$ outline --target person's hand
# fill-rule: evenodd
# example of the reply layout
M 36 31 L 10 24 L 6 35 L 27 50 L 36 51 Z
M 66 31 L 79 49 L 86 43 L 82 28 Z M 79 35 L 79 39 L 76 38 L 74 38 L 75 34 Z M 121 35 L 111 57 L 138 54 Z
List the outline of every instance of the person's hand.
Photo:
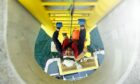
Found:
M 85 53 L 88 51 L 86 46 L 83 50 L 84 54 Z
M 81 60 L 78 58 L 76 58 L 75 61 L 78 62 Z

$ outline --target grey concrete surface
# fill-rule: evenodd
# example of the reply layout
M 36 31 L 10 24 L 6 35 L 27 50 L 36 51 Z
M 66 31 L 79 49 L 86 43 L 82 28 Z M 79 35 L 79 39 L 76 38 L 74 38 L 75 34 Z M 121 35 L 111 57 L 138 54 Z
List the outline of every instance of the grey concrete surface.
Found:
M 116 68 L 115 74 L 120 73 L 119 71 L 120 69 L 121 73 L 123 70 L 126 70 L 122 76 L 120 76 L 120 80 L 116 83 L 119 84 L 140 84 L 140 66 L 139 62 L 140 58 L 140 51 L 139 53 L 140 47 L 140 43 L 139 39 L 140 35 L 140 23 L 139 25 L 140 19 L 140 4 L 140 0 L 124 0 L 120 5 L 103 19 L 99 24 L 99 30 L 100 32 L 106 48 L 110 49 L 108 52 L 106 49 L 106 54 L 110 55 L 108 56 L 113 56 L 115 60 L 114 61 L 115 64 L 114 67 L 119 66 L 118 71 Z M 126 79 L 125 80 L 125 81 L 122 80 Z M 127 66 L 125 65 L 128 64 Z M 113 60 L 112 58 L 111 60 Z M 119 65 L 120 63 L 120 67 Z M 112 76 L 114 76 L 113 74 Z M 124 53 L 121 53 L 122 52 Z M 138 60 L 135 60 L 136 59 Z
M 140 51 L 139 53 L 140 47 L 140 42 L 137 46 L 139 47 L 138 52 L 137 58 L 133 67 L 132 68 L 132 69 L 128 75 L 128 77 L 126 74 L 126 80 L 122 82 L 124 83 L 122 84 L 140 84 Z M 133 8 L 135 8 L 132 10 L 135 10 L 134 14 L 133 12 L 135 19 L 133 22 L 136 24 L 136 28 L 138 28 L 134 31 L 137 31 L 137 35 L 138 33 L 140 34 L 140 24 L 139 25 L 140 21 L 140 9 L 139 11 L 140 7 L 139 3 L 140 5 L 140 0 L 134 0 L 133 6 L 134 4 Z M 131 5 L 132 0 L 131 2 L 130 0 L 129 5 Z M 140 36 L 139 34 L 138 37 L 139 39 Z M 134 28 L 135 28 L 135 26 L 131 27 Z
M 140 1 L 138 0 L 125 0 L 114 10 L 109 14 L 98 24 L 99 26 L 99 31 L 101 35 L 105 48 L 106 55 L 105 60 L 103 64 L 94 74 L 87 78 L 82 80 L 73 82 L 69 82 L 58 80 L 57 79 L 46 76 L 36 62 L 34 58 L 34 46 L 36 38 L 37 35 L 40 27 L 40 25 L 22 6 L 15 0 L 8 0 L 8 4 L 5 0 L 0 0 L 0 19 L 1 17 L 0 24 L 0 84 L 47 84 L 57 84 L 92 84 L 139 84 L 140 76 L 139 72 L 140 66 L 139 64 L 138 66 L 139 60 L 138 62 L 140 53 L 139 55 L 140 40 L 139 36 L 140 32 L 140 24 L 139 26 L 140 19 L 139 14 L 140 16 L 140 7 L 139 5 Z M 6 15 L 6 7 L 6 3 L 8 5 L 8 15 Z M 130 70 L 132 72 L 129 74 Z
M 10 60 L 8 58 L 8 54 L 6 53 L 5 42 L 6 24 L 7 18 L 6 20 L 7 16 L 7 9 L 6 5 L 7 7 L 6 2 L 6 0 L 0 0 L 0 84 L 21 84 L 20 80 L 18 78 L 18 76 L 17 76 L 15 71 L 12 65 L 11 64 Z
M 139 62 L 140 58 L 140 54 L 139 54 L 135 64 L 133 67 L 133 68 L 126 79 L 123 83 L 124 84 L 140 84 L 140 60 Z

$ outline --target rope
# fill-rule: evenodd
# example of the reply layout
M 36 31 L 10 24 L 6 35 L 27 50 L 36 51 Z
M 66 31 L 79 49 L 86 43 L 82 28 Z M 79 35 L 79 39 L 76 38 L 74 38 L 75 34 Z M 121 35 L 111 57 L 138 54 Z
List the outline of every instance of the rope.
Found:
M 72 30 L 73 20 L 74 8 L 75 8 L 74 5 L 74 0 L 70 0 L 71 5 L 70 6 L 69 11 L 70 9 L 70 22 L 71 20 L 70 24 L 71 22 L 70 26 L 71 24 L 70 29 L 70 38 L 72 35 Z

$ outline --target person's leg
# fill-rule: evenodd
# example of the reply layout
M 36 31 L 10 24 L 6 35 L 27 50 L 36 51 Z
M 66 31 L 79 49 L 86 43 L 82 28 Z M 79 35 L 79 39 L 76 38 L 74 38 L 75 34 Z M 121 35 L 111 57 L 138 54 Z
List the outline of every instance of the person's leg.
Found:
M 56 30 L 53 35 L 53 41 L 55 45 L 58 52 L 61 53 L 62 53 L 62 47 L 60 41 L 58 39 L 59 31 Z
M 80 33 L 78 43 L 78 48 L 79 54 L 83 51 L 84 45 L 85 40 L 86 36 L 85 24 L 85 20 L 83 19 L 79 19 L 78 21 L 80 22 L 78 22 L 80 26 Z
M 73 42 L 71 45 L 72 49 L 74 53 L 75 58 L 77 58 L 79 54 L 78 43 L 77 42 Z
M 80 33 L 78 43 L 78 48 L 79 54 L 83 51 L 85 39 L 86 37 L 86 31 L 84 26 L 81 27 L 84 27 L 80 29 Z

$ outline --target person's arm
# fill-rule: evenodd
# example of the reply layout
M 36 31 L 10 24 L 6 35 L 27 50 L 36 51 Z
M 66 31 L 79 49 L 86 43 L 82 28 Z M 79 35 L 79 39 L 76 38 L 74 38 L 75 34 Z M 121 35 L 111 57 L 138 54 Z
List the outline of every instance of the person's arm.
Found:
M 76 59 L 75 57 L 75 61 L 79 61 L 80 60 L 84 57 L 86 52 L 87 52 L 87 48 L 84 48 L 83 52 L 81 52 L 81 53 Z
M 73 42 L 71 46 L 74 52 L 75 59 L 76 57 L 77 59 L 79 54 L 77 53 L 79 53 L 78 50 L 77 43 Z
M 76 59 L 75 57 L 75 61 L 79 61 L 80 60 L 84 57 L 85 53 L 86 52 L 82 52 Z

